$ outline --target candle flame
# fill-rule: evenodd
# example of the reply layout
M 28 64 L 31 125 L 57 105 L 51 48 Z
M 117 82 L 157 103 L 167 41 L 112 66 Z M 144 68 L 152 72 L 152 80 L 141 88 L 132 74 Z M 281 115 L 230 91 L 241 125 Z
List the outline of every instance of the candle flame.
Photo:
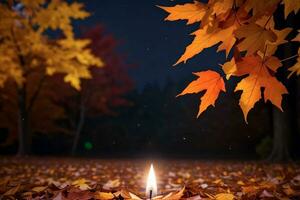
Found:
M 154 170 L 153 165 L 151 164 L 147 180 L 146 191 L 146 196 L 147 198 L 150 197 L 150 192 L 151 194 L 151 196 L 154 197 L 157 195 L 157 187 L 156 178 Z

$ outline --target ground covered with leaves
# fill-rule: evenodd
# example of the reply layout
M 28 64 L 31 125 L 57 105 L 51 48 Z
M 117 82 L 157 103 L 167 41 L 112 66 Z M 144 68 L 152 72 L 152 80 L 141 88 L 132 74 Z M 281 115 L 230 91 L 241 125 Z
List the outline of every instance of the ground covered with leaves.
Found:
M 53 199 L 57 200 L 78 199 L 145 199 L 145 191 L 146 179 L 150 164 L 150 161 L 140 160 L 102 160 L 80 159 L 48 158 L 23 158 L 5 157 L 0 159 L 0 199 Z M 167 160 L 157 160 L 153 162 L 158 182 L 159 196 L 153 199 L 175 200 L 180 199 L 196 200 L 207 199 L 225 200 L 238 199 L 274 199 L 287 200 L 300 199 L 300 165 L 295 163 L 285 164 L 269 164 L 256 162 L 218 161 Z

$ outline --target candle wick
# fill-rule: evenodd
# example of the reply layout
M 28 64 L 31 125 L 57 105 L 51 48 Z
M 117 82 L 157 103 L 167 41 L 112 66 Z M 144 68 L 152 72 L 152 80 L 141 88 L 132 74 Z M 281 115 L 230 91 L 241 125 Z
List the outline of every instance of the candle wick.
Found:
M 150 200 L 152 199 L 152 190 L 150 190 L 149 195 L 150 196 Z

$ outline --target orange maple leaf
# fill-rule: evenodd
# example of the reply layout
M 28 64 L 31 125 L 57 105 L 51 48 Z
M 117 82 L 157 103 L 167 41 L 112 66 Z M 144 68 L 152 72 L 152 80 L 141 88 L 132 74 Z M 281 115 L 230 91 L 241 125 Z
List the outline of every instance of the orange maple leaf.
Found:
M 286 19 L 288 15 L 292 12 L 294 12 L 296 15 L 300 8 L 300 1 L 294 0 L 283 0 L 284 6 L 284 11 L 285 19 Z
M 275 30 L 274 28 L 273 32 L 276 34 L 277 38 L 276 41 L 272 42 L 269 42 L 267 43 L 268 47 L 267 45 L 266 55 L 270 56 L 274 54 L 275 54 L 276 51 L 279 45 L 283 44 L 289 41 L 285 40 L 285 39 L 287 36 L 292 30 L 292 28 L 285 28 L 281 30 Z
M 234 37 L 233 33 L 236 29 L 236 25 L 233 25 L 225 29 L 220 29 L 218 28 L 210 32 L 208 30 L 209 27 L 207 26 L 192 33 L 195 37 L 191 44 L 187 46 L 185 51 L 184 53 L 178 60 L 174 65 L 176 65 L 182 62 L 184 62 L 184 63 L 189 59 L 203 51 L 206 48 L 212 47 L 220 42 L 224 42 L 219 46 L 218 51 L 222 50 L 226 50 L 226 54 L 227 56 L 229 52 L 233 46 L 236 40 Z
M 193 81 L 178 95 L 176 96 L 181 96 L 187 94 L 198 93 L 202 91 L 206 90 L 205 94 L 201 97 L 199 108 L 199 111 L 197 117 L 208 108 L 208 106 L 212 105 L 213 107 L 215 104 L 215 102 L 219 95 L 220 91 L 226 91 L 224 81 L 220 74 L 216 72 L 211 70 L 210 70 L 199 72 L 193 73 L 200 78 L 196 79 L 198 80 Z
M 241 26 L 235 31 L 235 34 L 238 39 L 244 39 L 236 46 L 238 47 L 240 51 L 247 51 L 247 55 L 249 55 L 257 52 L 258 51 L 264 51 L 267 42 L 275 42 L 275 41 L 277 37 L 273 32 L 262 27 L 254 23 L 252 23 L 247 25 Z
M 213 6 L 212 4 L 213 10 L 214 12 L 212 13 L 217 15 L 228 12 L 228 10 L 232 9 L 232 8 L 234 4 L 235 2 L 236 4 L 235 0 L 225 0 L 221 1 L 217 1 L 213 2 Z
M 272 71 L 274 74 L 281 65 L 280 60 L 275 57 L 270 57 L 263 60 L 259 55 L 243 57 L 241 61 L 236 62 L 237 70 L 234 74 L 237 76 L 249 75 L 240 81 L 236 87 L 234 91 L 243 91 L 240 99 L 239 104 L 243 112 L 246 123 L 248 113 L 261 98 L 261 88 L 265 88 L 263 93 L 265 101 L 270 100 L 271 103 L 276 106 L 281 110 L 282 95 L 288 93 L 286 88 L 281 82 L 277 80 L 275 76 L 271 75 L 270 71 Z
M 237 68 L 236 63 L 234 58 L 233 57 L 230 61 L 223 63 L 225 64 L 220 64 L 220 66 L 221 66 L 223 70 L 226 75 L 226 78 L 228 81 L 232 74 L 233 75 L 237 70 Z
M 222 50 L 225 50 L 226 54 L 226 58 L 227 57 L 229 53 L 236 41 L 236 38 L 234 36 L 234 31 L 238 28 L 238 24 L 236 23 L 233 24 L 233 25 L 223 30 L 222 31 L 222 39 L 221 37 L 222 43 L 218 48 L 217 51 L 218 52 Z
M 249 12 L 251 9 L 253 13 L 253 16 L 256 18 L 258 18 L 263 15 L 269 15 L 273 13 L 276 8 L 278 4 L 282 0 L 246 0 L 244 4 L 244 8 Z
M 188 3 L 181 5 L 177 5 L 172 7 L 158 6 L 160 8 L 164 10 L 170 14 L 164 19 L 167 20 L 171 21 L 180 20 L 187 20 L 187 24 L 190 24 L 201 21 L 201 20 L 205 14 L 206 10 L 207 9 L 205 5 L 200 2 L 196 1 L 192 2 L 194 3 Z

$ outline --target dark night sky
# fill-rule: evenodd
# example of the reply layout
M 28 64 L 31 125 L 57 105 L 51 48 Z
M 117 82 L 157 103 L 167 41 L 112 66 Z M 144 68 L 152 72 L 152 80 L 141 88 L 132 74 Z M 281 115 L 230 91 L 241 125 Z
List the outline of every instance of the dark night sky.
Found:
M 197 28 L 198 24 L 191 26 L 185 26 L 185 21 L 178 21 L 174 22 L 164 21 L 164 18 L 168 15 L 162 10 L 155 6 L 160 5 L 171 6 L 181 2 L 179 1 L 174 2 L 165 0 L 154 0 L 150 1 L 142 0 L 121 0 L 117 1 L 105 0 L 90 0 L 85 2 L 87 10 L 93 15 L 83 22 L 79 22 L 79 25 L 92 26 L 97 23 L 105 25 L 107 32 L 114 35 L 120 42 L 119 51 L 127 57 L 127 61 L 137 66 L 131 72 L 132 76 L 136 82 L 136 86 L 140 89 L 146 84 L 151 83 L 157 83 L 162 86 L 169 78 L 177 79 L 189 77 L 190 81 L 194 78 L 191 72 L 199 71 L 211 67 L 217 67 L 225 58 L 225 53 L 216 54 L 216 49 L 210 49 L 205 51 L 201 54 L 190 60 L 185 64 L 181 64 L 175 67 L 172 66 L 184 51 L 185 47 L 192 41 L 192 36 L 188 36 Z

